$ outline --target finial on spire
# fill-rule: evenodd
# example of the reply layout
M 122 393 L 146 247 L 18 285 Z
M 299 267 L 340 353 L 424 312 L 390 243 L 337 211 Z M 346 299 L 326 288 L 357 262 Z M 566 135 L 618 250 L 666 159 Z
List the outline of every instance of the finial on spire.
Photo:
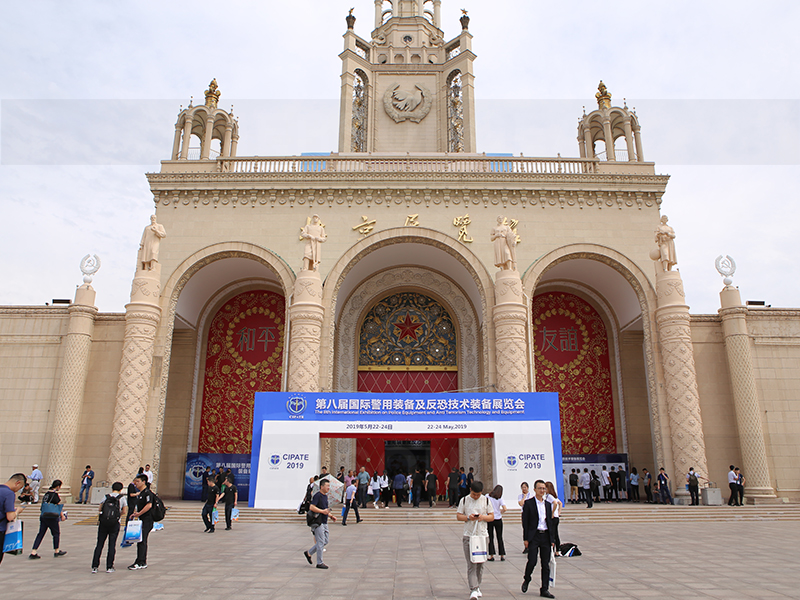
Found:
M 193 106 L 193 96 L 190 96 L 190 102 L 187 108 L 192 108 Z
M 627 102 L 626 98 L 623 98 L 623 106 L 626 110 L 628 108 L 627 106 Z
M 611 108 L 611 96 L 602 80 L 601 80 L 598 87 L 598 93 L 595 94 L 598 104 L 599 108 Z
M 462 13 L 462 17 L 460 19 L 461 24 L 464 31 L 468 30 L 468 26 L 470 21 L 470 17 L 468 15 L 468 10 L 461 8 Z
M 210 108 L 215 109 L 217 108 L 218 101 L 220 96 L 220 92 L 215 78 L 210 82 L 209 87 L 205 92 L 205 105 Z
M 351 8 L 346 18 L 347 26 L 348 30 L 353 30 L 356 21 L 356 17 L 353 14 L 354 8 Z

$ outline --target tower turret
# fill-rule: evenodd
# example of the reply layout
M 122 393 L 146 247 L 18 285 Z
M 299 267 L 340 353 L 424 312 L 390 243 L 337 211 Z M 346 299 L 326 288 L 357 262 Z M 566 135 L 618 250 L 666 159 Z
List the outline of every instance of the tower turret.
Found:
M 220 144 L 219 157 L 235 157 L 239 137 L 238 130 L 238 120 L 234 117 L 232 108 L 230 112 L 218 108 L 220 94 L 216 79 L 212 79 L 205 93 L 205 101 L 203 105 L 193 106 L 191 102 L 188 108 L 182 110 L 179 114 L 175 127 L 175 133 L 171 160 L 199 159 L 204 160 L 211 158 L 213 140 L 218 140 Z M 190 150 L 198 150 L 197 146 L 191 147 L 191 137 L 196 135 L 199 140 L 199 153 L 190 155 Z
M 610 161 L 644 162 L 639 123 L 635 112 L 628 109 L 627 104 L 623 102 L 623 107 L 613 107 L 611 103 L 612 96 L 601 79 L 598 87 L 598 91 L 595 95 L 598 104 L 598 108 L 580 119 L 578 127 L 578 141 L 581 158 L 598 158 Z M 621 137 L 625 139 L 626 149 L 615 149 L 614 141 Z M 595 143 L 599 141 L 603 141 L 605 145 L 605 152 L 596 153 Z
M 339 152 L 378 152 L 382 153 L 407 152 L 476 152 L 475 133 L 473 55 L 471 48 L 472 37 L 468 30 L 469 19 L 464 14 L 460 35 L 446 43 L 441 27 L 441 0 L 375 0 L 375 26 L 369 42 L 355 34 L 355 18 L 352 13 L 347 16 L 344 50 L 340 56 L 343 63 L 341 96 Z

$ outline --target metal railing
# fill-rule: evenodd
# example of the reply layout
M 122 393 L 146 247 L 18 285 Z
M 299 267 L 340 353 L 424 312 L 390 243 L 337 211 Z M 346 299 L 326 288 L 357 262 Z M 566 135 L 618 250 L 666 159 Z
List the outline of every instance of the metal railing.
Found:
M 628 150 L 615 148 L 614 150 L 616 162 L 627 162 L 629 159 Z M 597 159 L 601 161 L 608 161 L 607 154 L 607 150 L 596 154 Z M 636 158 L 634 155 L 634 160 Z
M 473 156 L 461 158 L 452 155 L 440 157 L 401 157 L 385 156 L 343 157 L 335 156 L 320 158 L 296 157 L 249 157 L 217 158 L 218 170 L 224 173 L 346 173 L 432 173 L 530 174 L 577 174 L 596 173 L 598 159 L 561 158 L 540 158 L 510 157 L 506 158 Z

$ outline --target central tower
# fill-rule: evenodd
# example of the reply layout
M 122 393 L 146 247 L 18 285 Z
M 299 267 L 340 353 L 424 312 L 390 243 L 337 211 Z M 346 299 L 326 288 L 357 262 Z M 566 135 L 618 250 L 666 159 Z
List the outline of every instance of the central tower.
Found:
M 375 0 L 375 28 L 368 42 L 354 32 L 356 18 L 350 13 L 347 18 L 344 49 L 340 56 L 343 63 L 340 116 L 339 153 L 476 153 L 475 135 L 473 55 L 471 48 L 471 35 L 468 30 L 469 18 L 466 13 L 460 18 L 462 30 L 459 36 L 446 43 L 441 29 L 440 14 L 441 0 Z

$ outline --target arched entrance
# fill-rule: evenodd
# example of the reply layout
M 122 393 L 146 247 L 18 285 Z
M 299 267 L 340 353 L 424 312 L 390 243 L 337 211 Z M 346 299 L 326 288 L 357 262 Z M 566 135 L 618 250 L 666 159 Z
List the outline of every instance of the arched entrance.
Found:
M 382 297 L 369 308 L 361 321 L 358 340 L 358 392 L 395 393 L 455 392 L 458 388 L 458 326 L 442 303 L 429 295 L 414 291 L 398 291 Z M 440 438 L 424 440 L 391 440 L 372 435 L 356 440 L 356 458 L 358 465 L 371 465 L 371 469 L 381 472 L 386 468 L 393 477 L 398 471 L 408 473 L 417 467 L 424 469 L 430 466 L 439 478 L 447 473 L 458 457 L 458 439 Z

